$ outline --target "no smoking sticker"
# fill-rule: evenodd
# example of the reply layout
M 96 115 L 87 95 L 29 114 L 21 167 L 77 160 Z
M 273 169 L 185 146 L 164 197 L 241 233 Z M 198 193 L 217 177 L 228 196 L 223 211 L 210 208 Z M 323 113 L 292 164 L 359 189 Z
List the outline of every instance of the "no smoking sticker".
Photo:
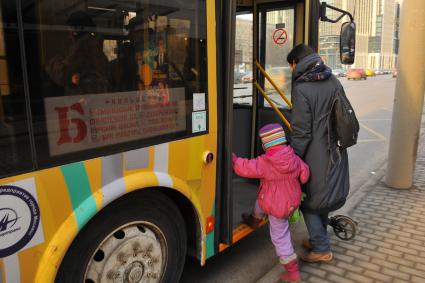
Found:
M 288 38 L 286 30 L 282 28 L 278 29 L 276 29 L 273 34 L 273 40 L 277 45 L 281 45 L 285 44 Z

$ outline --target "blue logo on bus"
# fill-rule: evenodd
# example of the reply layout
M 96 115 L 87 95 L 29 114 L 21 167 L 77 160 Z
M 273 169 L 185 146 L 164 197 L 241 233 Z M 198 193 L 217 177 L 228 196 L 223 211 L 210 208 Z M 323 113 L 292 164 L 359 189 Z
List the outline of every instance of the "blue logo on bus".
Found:
M 18 219 L 18 215 L 17 215 L 16 211 L 10 208 L 0 208 L 0 232 L 2 232 L 10 229 L 13 228 L 16 223 Z
M 26 246 L 33 238 L 37 231 L 40 221 L 40 212 L 38 204 L 36 200 L 31 193 L 24 189 L 16 186 L 8 185 L 0 186 L 0 258 L 9 256 L 17 252 Z

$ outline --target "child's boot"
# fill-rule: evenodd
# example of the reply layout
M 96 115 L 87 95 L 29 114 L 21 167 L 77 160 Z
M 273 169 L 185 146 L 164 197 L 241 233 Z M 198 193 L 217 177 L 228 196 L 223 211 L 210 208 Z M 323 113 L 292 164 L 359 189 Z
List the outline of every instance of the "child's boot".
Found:
M 254 229 L 258 228 L 260 225 L 262 221 L 262 219 L 261 218 L 257 218 L 250 213 L 243 213 L 242 215 L 243 223 L 244 223 Z
M 300 282 L 301 280 L 301 275 L 299 271 L 298 259 L 294 259 L 287 263 L 283 263 L 283 267 L 285 268 L 285 272 L 281 275 L 281 281 L 288 283 Z

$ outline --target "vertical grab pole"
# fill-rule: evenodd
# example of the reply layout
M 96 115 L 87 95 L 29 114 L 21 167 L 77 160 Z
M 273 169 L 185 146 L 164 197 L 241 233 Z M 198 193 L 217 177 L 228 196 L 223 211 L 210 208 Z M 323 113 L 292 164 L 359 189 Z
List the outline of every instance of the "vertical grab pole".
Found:
M 224 0 L 219 2 L 223 5 L 222 8 L 223 23 L 221 31 L 223 35 L 223 78 L 224 76 L 223 85 L 224 115 L 224 125 L 226 125 L 224 135 L 223 161 L 222 176 L 222 187 L 221 189 L 223 193 L 222 202 L 223 209 L 221 209 L 220 214 L 221 227 L 220 236 L 220 241 L 228 245 L 232 244 L 232 228 L 233 224 L 232 211 L 233 202 L 232 183 L 232 149 L 233 139 L 232 135 L 233 115 L 233 84 L 234 68 L 235 34 L 236 10 L 236 0 Z
M 257 81 L 258 79 L 258 75 L 256 69 L 254 68 L 255 64 L 259 57 L 259 28 L 260 30 L 259 21 L 259 9 L 257 5 L 256 1 L 253 1 L 253 39 L 252 37 L 253 43 L 253 52 L 252 71 L 254 80 Z M 256 139 L 257 133 L 256 134 L 257 127 L 258 98 L 256 89 L 252 86 L 252 108 L 251 131 L 251 143 L 250 156 L 254 158 L 255 152 Z

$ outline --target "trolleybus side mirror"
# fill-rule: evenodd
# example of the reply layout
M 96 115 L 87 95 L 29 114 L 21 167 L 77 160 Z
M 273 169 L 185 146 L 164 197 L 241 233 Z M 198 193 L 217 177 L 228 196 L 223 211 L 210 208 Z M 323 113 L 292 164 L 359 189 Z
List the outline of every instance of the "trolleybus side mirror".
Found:
M 355 55 L 355 50 L 356 30 L 356 26 L 354 22 L 346 22 L 342 24 L 340 36 L 340 59 L 342 64 L 347 64 L 349 65 L 354 63 Z
M 321 21 L 336 23 L 340 21 L 343 17 L 348 16 L 351 20 L 342 24 L 340 36 L 340 58 L 342 64 L 353 64 L 355 56 L 355 48 L 356 26 L 352 14 L 347 11 L 338 8 L 328 4 L 325 1 L 320 4 L 319 16 Z M 339 12 L 339 16 L 335 19 L 327 17 L 327 9 Z

